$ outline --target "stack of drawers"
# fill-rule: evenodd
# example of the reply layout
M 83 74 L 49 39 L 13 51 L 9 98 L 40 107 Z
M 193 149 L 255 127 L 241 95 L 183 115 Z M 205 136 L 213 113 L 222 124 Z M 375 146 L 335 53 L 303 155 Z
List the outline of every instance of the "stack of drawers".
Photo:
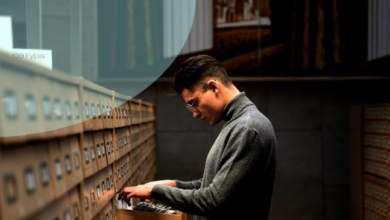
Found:
M 115 219 L 115 205 L 114 194 L 126 186 L 135 185 L 153 180 L 156 173 L 154 108 L 153 104 L 129 97 L 107 89 L 88 81 L 61 73 L 17 62 L 12 59 L 1 55 L 0 60 L 0 120 L 0 220 L 16 219 Z
M 390 116 L 390 105 L 382 104 L 384 105 L 367 106 L 363 107 L 362 116 L 363 117 L 362 124 L 362 155 L 363 153 L 362 164 L 363 173 L 362 177 L 363 199 L 363 204 L 364 209 L 363 213 L 364 219 L 368 219 L 372 220 L 377 219 L 390 219 L 390 208 L 389 210 L 390 200 L 389 190 L 390 184 L 390 147 L 389 130 L 390 126 L 389 122 Z

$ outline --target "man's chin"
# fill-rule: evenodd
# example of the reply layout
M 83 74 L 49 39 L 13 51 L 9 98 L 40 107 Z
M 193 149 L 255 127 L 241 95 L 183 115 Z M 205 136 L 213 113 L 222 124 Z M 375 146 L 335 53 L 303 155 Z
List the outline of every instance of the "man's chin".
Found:
M 215 125 L 219 124 L 220 120 L 216 121 L 212 121 L 208 122 L 211 126 L 215 126 Z

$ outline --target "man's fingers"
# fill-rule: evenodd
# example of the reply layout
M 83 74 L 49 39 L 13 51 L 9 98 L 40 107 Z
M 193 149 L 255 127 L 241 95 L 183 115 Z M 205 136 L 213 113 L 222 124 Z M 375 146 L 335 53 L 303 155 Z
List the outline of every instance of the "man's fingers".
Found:
M 127 195 L 125 200 L 129 202 L 130 202 L 130 199 L 135 196 L 133 195 L 136 193 L 132 192 Z
M 118 200 L 121 200 L 124 194 L 124 190 L 122 190 L 118 195 Z
M 123 195 L 123 198 L 120 199 L 123 200 L 130 206 L 131 206 L 130 199 L 133 197 L 134 193 L 129 190 L 127 190 L 126 195 Z
M 119 193 L 118 198 L 120 200 L 124 199 L 132 190 L 133 192 L 133 188 L 135 187 L 127 187 L 125 188 Z
M 124 200 L 128 206 L 131 206 L 130 197 L 128 200 L 127 198 Z
M 123 190 L 119 193 L 118 198 L 119 200 L 123 199 L 123 196 L 124 198 L 127 194 L 126 190 L 125 189 Z
M 133 187 L 128 187 L 123 190 L 118 198 L 119 199 L 124 200 L 129 204 L 130 199 L 133 198 L 142 199 L 143 201 L 147 199 L 150 199 L 151 195 L 150 194 L 150 188 L 154 187 L 152 186 L 154 185 L 141 185 Z

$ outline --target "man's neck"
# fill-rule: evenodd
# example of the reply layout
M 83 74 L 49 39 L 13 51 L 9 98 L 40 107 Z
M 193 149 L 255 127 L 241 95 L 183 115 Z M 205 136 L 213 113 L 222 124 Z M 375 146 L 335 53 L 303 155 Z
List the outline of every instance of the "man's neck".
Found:
M 239 94 L 240 94 L 240 92 L 233 84 L 232 86 L 227 88 L 226 86 L 225 89 L 226 87 L 224 99 L 224 104 L 226 105 Z

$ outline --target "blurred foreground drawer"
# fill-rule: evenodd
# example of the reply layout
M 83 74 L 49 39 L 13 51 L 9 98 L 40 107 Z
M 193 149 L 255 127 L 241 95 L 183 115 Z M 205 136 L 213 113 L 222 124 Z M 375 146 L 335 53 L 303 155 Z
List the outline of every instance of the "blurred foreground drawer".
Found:
M 0 160 L 0 190 L 0 202 L 1 206 L 0 219 L 8 220 L 17 219 L 24 219 L 41 209 L 42 209 L 53 200 L 54 196 L 51 188 L 53 184 L 50 180 L 49 162 L 49 158 L 46 151 L 46 147 L 42 144 L 29 144 L 12 148 L 2 149 Z

